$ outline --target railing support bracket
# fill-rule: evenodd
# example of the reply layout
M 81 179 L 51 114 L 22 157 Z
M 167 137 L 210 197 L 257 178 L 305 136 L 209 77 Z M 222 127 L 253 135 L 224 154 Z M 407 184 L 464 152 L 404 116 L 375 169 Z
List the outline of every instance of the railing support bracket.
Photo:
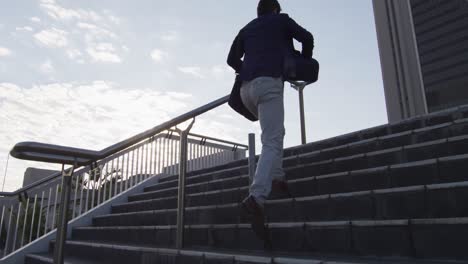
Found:
M 74 172 L 75 166 L 73 166 L 67 170 L 65 170 L 65 165 L 62 165 L 62 181 L 60 209 L 59 214 L 57 230 L 57 237 L 54 250 L 54 264 L 64 264 L 64 249 L 67 236 L 68 218 L 68 213 L 70 198 L 72 177 Z
M 255 140 L 255 135 L 254 133 L 250 133 L 248 138 L 249 150 L 248 166 L 249 170 L 249 186 L 252 184 L 256 169 L 256 159 Z
M 177 218 L 177 222 L 176 245 L 177 249 L 183 249 L 184 231 L 184 224 L 185 202 L 185 189 L 186 181 L 187 159 L 188 135 L 195 122 L 195 118 L 193 118 L 189 126 L 184 130 L 176 128 L 176 130 L 180 136 L 180 147 L 179 170 L 179 177 L 178 197 Z

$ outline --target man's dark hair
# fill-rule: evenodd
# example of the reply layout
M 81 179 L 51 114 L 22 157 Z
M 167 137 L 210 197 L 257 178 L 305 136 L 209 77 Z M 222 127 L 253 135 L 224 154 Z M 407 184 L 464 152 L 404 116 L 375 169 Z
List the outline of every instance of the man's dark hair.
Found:
M 273 13 L 276 10 L 279 12 L 277 13 L 281 12 L 281 7 L 278 1 L 279 0 L 260 0 L 257 8 L 257 12 L 258 16 L 260 16 Z

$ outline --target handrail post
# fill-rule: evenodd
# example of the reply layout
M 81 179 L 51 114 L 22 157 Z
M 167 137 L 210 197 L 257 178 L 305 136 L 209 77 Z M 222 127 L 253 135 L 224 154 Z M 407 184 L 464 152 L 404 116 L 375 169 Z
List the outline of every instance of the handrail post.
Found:
M 72 178 L 75 166 L 72 166 L 67 172 L 65 169 L 65 165 L 62 165 L 62 179 L 61 200 L 58 222 L 56 240 L 54 251 L 54 264 L 64 264 L 64 249 L 65 243 L 67 236 L 68 218 L 69 200 L 70 202 L 71 186 Z
M 177 205 L 177 222 L 176 245 L 176 249 L 182 249 L 184 242 L 184 224 L 185 202 L 185 196 L 186 174 L 187 162 L 188 140 L 188 135 L 196 119 L 193 120 L 187 129 L 183 130 L 177 129 L 177 131 L 180 135 L 180 143 L 179 174 L 178 200 Z
M 306 86 L 310 84 L 310 83 L 305 82 L 301 82 L 289 81 L 291 85 L 291 87 L 298 91 L 299 97 L 300 114 L 301 132 L 301 141 L 302 145 L 306 144 L 307 143 L 306 136 L 305 117 L 304 104 L 304 97 L 303 92 Z
M 248 137 L 249 151 L 248 167 L 249 169 L 249 186 L 250 186 L 253 180 L 255 174 L 256 166 L 256 159 L 255 140 L 255 135 L 254 133 L 250 133 Z
M 299 87 L 298 91 L 299 93 L 299 97 L 300 113 L 301 131 L 301 141 L 303 145 L 307 143 L 306 137 L 305 118 L 304 102 L 304 98 L 303 94 L 304 86 L 300 87 Z

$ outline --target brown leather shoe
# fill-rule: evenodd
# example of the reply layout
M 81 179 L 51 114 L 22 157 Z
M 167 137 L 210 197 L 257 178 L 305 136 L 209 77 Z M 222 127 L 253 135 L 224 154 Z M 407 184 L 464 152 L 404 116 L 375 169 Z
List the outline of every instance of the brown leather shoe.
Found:
M 242 208 L 247 214 L 251 223 L 251 227 L 254 232 L 260 239 L 264 241 L 264 245 L 265 249 L 270 250 L 272 249 L 272 245 L 269 232 L 267 227 L 265 224 L 264 209 L 258 204 L 253 196 L 249 196 L 242 201 Z

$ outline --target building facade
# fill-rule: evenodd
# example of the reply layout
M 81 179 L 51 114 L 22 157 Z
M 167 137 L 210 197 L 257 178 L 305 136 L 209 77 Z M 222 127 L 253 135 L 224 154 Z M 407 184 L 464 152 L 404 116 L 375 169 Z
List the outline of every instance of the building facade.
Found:
M 390 123 L 415 116 L 445 109 L 461 105 L 468 104 L 468 0 L 373 0 L 377 33 L 378 39 L 388 116 Z

